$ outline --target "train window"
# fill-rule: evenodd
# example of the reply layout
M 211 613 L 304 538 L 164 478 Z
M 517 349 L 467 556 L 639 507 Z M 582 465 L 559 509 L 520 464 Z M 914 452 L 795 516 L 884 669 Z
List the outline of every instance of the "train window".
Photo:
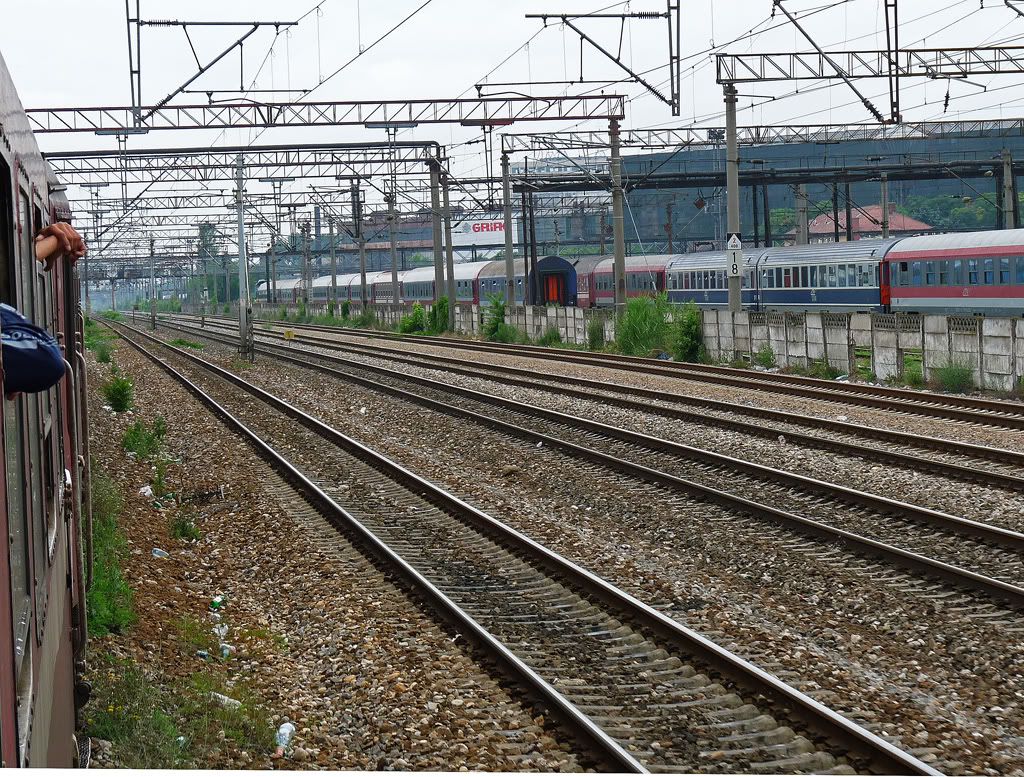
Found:
M 979 280 L 979 261 L 975 259 L 969 259 L 967 262 L 967 276 L 969 285 L 977 285 Z
M 880 265 L 876 263 L 873 267 L 873 277 L 874 283 L 873 285 L 877 287 L 880 286 Z
M 963 260 L 957 259 L 952 261 L 952 276 L 950 280 L 953 285 L 958 285 L 963 283 Z
M 791 287 L 791 268 L 783 268 L 783 282 L 782 286 L 785 288 Z
M 1018 284 L 1024 284 L 1024 257 L 1017 256 L 1015 260 L 1015 264 L 1016 268 L 1015 273 L 1015 282 Z
M 823 283 L 823 286 L 834 288 L 837 286 L 836 265 L 826 265 L 827 276 L 826 277 L 827 283 Z
M 813 288 L 818 286 L 818 266 L 810 266 L 808 269 L 808 286 Z
M 987 285 L 992 285 L 994 282 L 994 259 L 988 258 L 983 260 L 983 283 Z
M 922 286 L 922 266 L 923 262 L 919 261 L 915 261 L 911 263 L 911 283 L 915 286 Z
M 14 261 L 13 262 L 14 249 L 13 240 L 14 230 L 11 218 L 14 211 L 12 199 L 11 178 L 10 168 L 0 158 L 0 302 L 14 305 L 15 301 L 13 290 L 15 286 Z
M 925 263 L 925 285 L 936 285 L 936 279 L 935 262 L 930 261 Z
M 836 269 L 838 285 L 840 287 L 847 287 L 847 280 L 848 276 L 847 271 L 847 265 L 838 265 Z
M 938 268 L 938 285 L 948 285 L 949 281 L 949 261 L 940 261 L 936 263 Z
M 1009 258 L 999 258 L 999 278 L 998 282 L 1001 284 L 1010 284 L 1010 275 Z
M 809 285 L 809 272 L 810 268 L 806 266 L 802 266 L 800 269 L 800 286 L 806 289 Z
M 762 272 L 762 288 L 774 288 L 774 272 L 767 269 L 763 269 Z

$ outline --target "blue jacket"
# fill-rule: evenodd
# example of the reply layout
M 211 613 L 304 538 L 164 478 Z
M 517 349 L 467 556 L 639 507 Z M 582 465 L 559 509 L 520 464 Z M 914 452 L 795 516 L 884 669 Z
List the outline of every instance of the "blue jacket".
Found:
M 0 339 L 2 347 L 4 393 L 27 392 L 31 393 L 45 391 L 58 383 L 65 373 L 65 364 L 63 354 L 57 341 L 47 332 L 31 323 L 15 309 L 5 304 L 0 304 Z

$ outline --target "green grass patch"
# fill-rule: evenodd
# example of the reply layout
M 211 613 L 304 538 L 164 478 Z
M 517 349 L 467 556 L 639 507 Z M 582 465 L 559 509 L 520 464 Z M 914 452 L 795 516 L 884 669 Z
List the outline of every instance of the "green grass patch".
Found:
M 151 426 L 146 424 L 144 420 L 138 419 L 127 429 L 122 437 L 122 445 L 125 450 L 136 454 L 139 459 L 146 459 L 157 453 L 166 434 L 167 430 L 166 423 L 162 417 L 158 417 Z
M 553 347 L 563 344 L 562 338 L 558 330 L 553 327 L 549 327 L 537 341 L 538 345 L 546 347 Z
M 258 698 L 244 685 L 229 685 L 217 665 L 184 679 L 164 683 L 148 678 L 133 662 L 107 655 L 93 657 L 93 698 L 86 710 L 86 734 L 112 742 L 114 760 L 121 766 L 129 769 L 209 768 L 211 751 L 224 751 L 225 740 L 255 756 L 273 750 L 273 726 L 268 712 Z M 217 692 L 241 703 L 236 708 L 223 707 L 209 696 Z
M 485 313 L 485 318 L 482 332 L 485 339 L 492 342 L 508 344 L 522 342 L 526 336 L 513 326 L 506 323 L 505 319 L 506 304 L 503 297 L 498 294 L 493 294 L 488 297 L 488 307 Z
M 127 554 L 127 542 L 117 524 L 123 508 L 123 498 L 116 484 L 102 472 L 94 471 L 91 487 L 93 522 L 93 550 L 94 562 L 93 583 L 87 595 L 88 625 L 90 635 L 99 636 L 112 632 L 118 633 L 134 622 L 136 618 L 133 607 L 133 593 L 124 576 L 123 564 Z
M 359 315 L 352 319 L 352 326 L 360 328 L 376 328 L 378 323 L 375 315 L 371 309 L 364 309 Z
M 197 350 L 202 350 L 205 346 L 201 343 L 183 338 L 176 338 L 168 342 L 170 345 Z
M 600 319 L 592 319 L 587 326 L 587 346 L 590 351 L 599 351 L 604 349 L 605 345 L 605 333 L 604 322 Z
M 772 368 L 776 366 L 776 356 L 774 350 L 770 344 L 766 343 L 754 354 L 752 359 L 753 363 L 768 369 Z
M 124 412 L 131 409 L 133 405 L 133 399 L 134 385 L 131 379 L 119 373 L 115 365 L 112 369 L 113 374 L 110 380 L 102 386 L 102 393 L 108 404 L 115 412 Z
M 200 539 L 201 533 L 196 523 L 194 513 L 183 511 L 172 517 L 169 524 L 169 532 L 172 538 L 182 540 L 190 541 Z
M 834 380 L 840 376 L 842 372 L 831 365 L 824 359 L 819 359 L 811 362 L 808 367 L 807 372 L 808 376 L 825 380 Z
M 101 315 L 106 319 L 113 321 L 121 322 L 125 320 L 124 314 L 114 310 L 107 310 L 103 311 Z
M 865 347 L 857 347 L 854 352 L 855 364 L 855 375 L 859 380 L 868 381 L 872 380 L 874 376 L 872 366 L 873 353 L 871 348 Z
M 975 388 L 972 365 L 956 360 L 952 360 L 946 364 L 932 369 L 932 380 L 936 387 L 942 391 L 952 393 L 965 393 Z
M 617 342 L 619 349 L 623 354 L 635 356 L 647 356 L 653 351 L 667 351 L 670 338 L 669 305 L 665 293 L 654 297 L 643 296 L 631 298 L 627 302 L 626 309 L 617 325 Z

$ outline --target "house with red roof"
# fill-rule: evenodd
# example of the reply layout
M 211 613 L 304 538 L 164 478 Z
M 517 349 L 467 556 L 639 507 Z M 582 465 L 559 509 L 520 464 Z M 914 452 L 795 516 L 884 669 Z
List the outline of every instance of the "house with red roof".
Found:
M 854 210 L 852 216 L 852 232 L 854 240 L 882 237 L 883 210 L 881 205 L 877 204 Z M 898 237 L 928 233 L 934 230 L 932 226 L 897 212 L 895 203 L 889 203 L 889 237 Z M 810 220 L 808 226 L 809 235 L 808 243 L 822 243 L 835 242 L 835 224 L 832 213 L 823 213 Z M 840 242 L 846 241 L 846 214 L 841 211 L 839 215 Z M 796 232 L 795 228 L 786 233 L 790 241 L 795 240 Z

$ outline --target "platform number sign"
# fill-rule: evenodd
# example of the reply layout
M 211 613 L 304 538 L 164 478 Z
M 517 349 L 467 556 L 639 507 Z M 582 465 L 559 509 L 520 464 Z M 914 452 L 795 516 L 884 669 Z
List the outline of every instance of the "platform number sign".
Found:
M 740 277 L 743 259 L 742 252 L 742 243 L 739 233 L 729 233 L 727 244 L 727 275 L 730 277 Z

